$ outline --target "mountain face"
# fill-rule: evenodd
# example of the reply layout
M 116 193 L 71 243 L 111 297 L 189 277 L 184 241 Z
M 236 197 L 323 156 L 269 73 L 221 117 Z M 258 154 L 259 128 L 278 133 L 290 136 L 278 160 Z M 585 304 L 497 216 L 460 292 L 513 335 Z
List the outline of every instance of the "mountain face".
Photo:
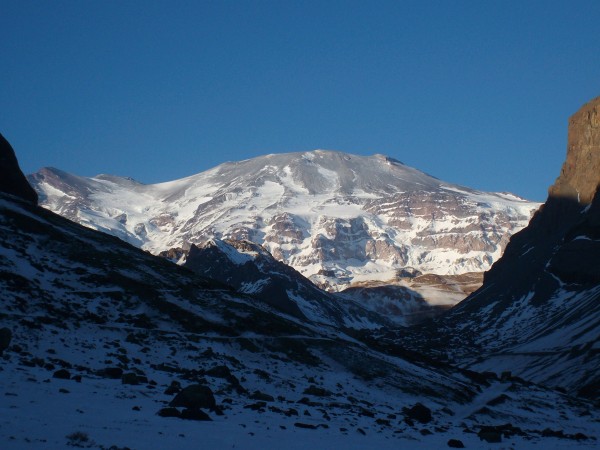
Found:
M 81 226 L 18 197 L 0 192 L 0 380 L 4 395 L 0 407 L 2 448 L 198 448 L 199 443 L 208 448 L 394 448 L 417 445 L 424 448 L 465 447 L 473 448 L 489 442 L 501 442 L 520 449 L 531 445 L 593 447 L 600 430 L 598 413 L 590 403 L 516 379 L 458 369 L 407 350 L 404 346 L 387 345 L 388 354 L 378 342 L 363 338 L 362 333 L 323 323 L 320 315 L 301 317 L 277 308 L 250 292 L 246 295 L 226 288 L 223 284 L 149 254 L 108 235 Z M 224 253 L 234 262 L 247 264 L 266 255 L 253 243 L 239 248 L 215 243 L 215 259 Z M 235 284 L 232 272 L 225 280 Z
M 129 179 L 103 175 L 92 178 L 85 178 L 46 168 L 30 176 L 29 180 L 38 192 L 43 206 L 81 224 L 113 234 L 130 243 L 156 254 L 178 248 L 184 252 L 192 244 L 201 244 L 211 239 L 246 240 L 262 245 L 277 259 L 292 267 L 322 288 L 333 291 L 366 282 L 391 280 L 408 271 L 441 275 L 453 275 L 487 270 L 501 254 L 511 234 L 525 226 L 538 205 L 508 194 L 486 193 L 443 182 L 382 155 L 366 157 L 337 152 L 316 150 L 311 152 L 269 155 L 244 161 L 223 164 L 213 169 L 184 179 L 153 185 L 144 185 Z
M 514 374 L 547 385 L 565 388 L 574 393 L 600 399 L 600 237 L 600 145 L 600 97 L 586 105 L 570 118 L 567 156 L 560 175 L 549 191 L 549 197 L 526 228 L 512 237 L 503 256 L 485 275 L 483 286 L 427 330 L 432 340 L 439 336 L 439 350 L 450 354 L 454 361 L 477 370 L 510 371 Z

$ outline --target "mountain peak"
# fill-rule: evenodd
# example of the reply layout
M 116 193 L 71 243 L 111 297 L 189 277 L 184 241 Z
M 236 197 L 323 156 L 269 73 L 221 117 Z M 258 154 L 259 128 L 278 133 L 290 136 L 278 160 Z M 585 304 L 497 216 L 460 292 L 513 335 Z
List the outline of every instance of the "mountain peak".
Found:
M 591 203 L 595 193 L 600 184 L 600 96 L 583 105 L 569 120 L 567 154 L 565 162 L 562 167 L 561 172 L 554 185 L 550 187 L 549 192 L 550 197 L 568 198 L 572 199 L 583 205 Z

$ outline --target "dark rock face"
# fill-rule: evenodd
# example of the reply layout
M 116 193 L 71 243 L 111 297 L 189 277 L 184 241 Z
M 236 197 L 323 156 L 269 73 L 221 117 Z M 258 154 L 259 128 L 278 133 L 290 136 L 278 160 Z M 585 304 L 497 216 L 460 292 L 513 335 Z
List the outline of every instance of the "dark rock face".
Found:
M 297 305 L 289 297 L 286 290 L 290 288 L 290 274 L 294 270 L 276 261 L 261 247 L 248 241 L 227 241 L 227 246 L 238 246 L 243 250 L 253 250 L 257 256 L 258 261 L 250 257 L 242 263 L 232 261 L 222 247 L 210 243 L 200 248 L 192 244 L 184 266 L 198 273 L 229 285 L 242 292 L 261 296 L 267 303 L 281 311 L 295 317 L 306 319 Z M 261 269 L 261 264 L 266 264 L 270 267 L 268 271 Z M 287 272 L 285 277 L 277 276 L 282 272 Z M 266 281 L 265 273 L 270 273 Z M 250 287 L 254 282 L 256 286 Z M 296 277 L 302 277 L 298 273 Z
M 60 369 L 53 373 L 53 378 L 62 379 L 70 379 L 71 376 L 69 372 L 65 369 Z
M 243 294 L 253 297 L 279 311 L 301 320 L 312 320 L 328 323 L 344 325 L 346 320 L 367 321 L 382 324 L 386 320 L 381 316 L 365 309 L 353 301 L 340 299 L 320 289 L 294 269 L 277 260 L 263 247 L 250 241 L 220 240 L 207 241 L 202 247 L 191 245 L 184 267 L 200 275 L 222 283 Z
M 548 200 L 533 217 L 528 227 L 513 236 L 503 256 L 484 277 L 484 288 L 493 282 L 500 281 L 499 286 L 511 286 L 511 290 L 520 294 L 534 285 L 557 286 L 556 276 L 560 280 L 571 283 L 597 283 L 600 277 L 600 195 L 597 191 L 600 184 L 600 96 L 585 105 L 569 119 L 568 143 L 566 160 L 554 185 L 550 187 Z M 539 289 L 533 298 L 542 301 L 548 294 Z M 511 284 L 505 283 L 503 278 L 511 276 Z M 550 270 L 545 270 L 548 264 Z
M 403 412 L 408 419 L 414 420 L 424 424 L 431 422 L 432 418 L 431 410 L 427 407 L 421 403 L 416 403 L 413 407 L 409 408 L 404 408 Z
M 174 407 L 182 407 L 194 410 L 199 408 L 214 409 L 216 405 L 214 396 L 210 388 L 206 386 L 196 384 L 188 386 L 176 395 L 174 399 L 170 402 L 169 406 Z
M 0 192 L 4 192 L 21 198 L 30 202 L 37 204 L 38 200 L 38 196 L 34 189 L 30 186 L 20 168 L 14 151 L 9 142 L 0 134 Z
M 600 382 L 600 358 L 593 348 L 600 326 L 600 190 L 600 97 L 587 104 L 570 118 L 567 156 L 560 175 L 549 191 L 549 198 L 534 216 L 527 227 L 512 237 L 502 258 L 485 274 L 483 286 L 456 307 L 445 317 L 438 322 L 436 333 L 440 334 L 452 353 L 457 348 L 455 355 L 459 361 L 470 363 L 467 352 L 475 349 L 481 355 L 489 354 L 489 363 L 484 355 L 476 365 L 477 370 L 493 370 L 497 372 L 510 369 L 518 376 L 526 372 L 529 380 L 555 387 L 562 387 L 573 393 L 586 392 L 591 398 L 599 398 L 600 393 L 591 394 L 583 387 Z M 506 355 L 515 352 L 515 361 L 519 360 L 520 368 L 494 363 L 493 352 L 502 352 Z M 562 362 L 544 355 L 570 355 Z M 526 356 L 519 352 L 518 347 L 526 346 L 530 353 Z M 457 332 L 462 326 L 469 331 L 461 335 Z

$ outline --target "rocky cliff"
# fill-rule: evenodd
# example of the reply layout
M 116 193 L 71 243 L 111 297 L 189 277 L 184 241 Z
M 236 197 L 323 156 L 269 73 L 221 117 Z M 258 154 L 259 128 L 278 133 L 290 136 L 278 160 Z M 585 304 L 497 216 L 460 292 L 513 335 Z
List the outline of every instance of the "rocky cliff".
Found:
M 572 199 L 583 205 L 590 204 L 598 188 L 600 181 L 600 96 L 586 104 L 570 118 L 568 136 L 567 157 L 560 174 L 555 183 L 549 190 L 550 197 Z
M 0 191 L 9 194 L 22 198 L 33 203 L 37 204 L 38 200 L 38 196 L 34 189 L 30 186 L 19 166 L 14 150 L 8 141 L 0 133 Z
M 485 274 L 483 286 L 451 310 L 449 314 L 427 329 L 433 340 L 438 339 L 439 351 L 449 353 L 455 362 L 479 370 L 508 371 L 533 381 L 567 389 L 584 396 L 600 398 L 600 348 L 598 339 L 600 326 L 600 173 L 600 131 L 597 112 L 600 105 L 600 97 L 584 106 L 570 118 L 566 161 L 556 182 L 549 190 L 549 197 L 526 228 L 512 237 L 502 258 Z

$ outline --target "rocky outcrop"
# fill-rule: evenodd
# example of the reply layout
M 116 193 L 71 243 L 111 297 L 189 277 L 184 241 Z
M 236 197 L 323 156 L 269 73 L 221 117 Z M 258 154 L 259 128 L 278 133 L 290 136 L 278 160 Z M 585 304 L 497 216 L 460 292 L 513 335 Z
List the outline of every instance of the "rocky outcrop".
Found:
M 512 237 L 501 259 L 485 274 L 483 286 L 456 307 L 432 328 L 434 336 L 440 336 L 440 346 L 447 349 L 459 364 L 465 364 L 477 370 L 501 371 L 507 370 L 536 382 L 569 389 L 574 393 L 598 398 L 598 391 L 588 387 L 600 384 L 600 357 L 596 348 L 600 323 L 600 173 L 600 146 L 599 97 L 586 105 L 570 118 L 567 156 L 560 175 L 549 191 L 549 197 L 526 228 Z
M 555 183 L 549 190 L 550 197 L 573 199 L 583 205 L 590 204 L 600 183 L 600 96 L 585 105 L 569 119 L 567 157 L 560 174 Z
M 549 189 L 549 195 L 546 202 L 535 215 L 527 227 L 511 239 L 504 256 L 491 269 L 486 275 L 485 280 L 488 284 L 499 278 L 511 277 L 513 289 L 521 287 L 519 294 L 530 288 L 533 274 L 537 274 L 537 284 L 556 287 L 562 274 L 565 282 L 593 282 L 600 278 L 597 268 L 600 261 L 597 238 L 600 221 L 598 210 L 600 206 L 600 198 L 597 194 L 600 178 L 600 96 L 585 105 L 569 119 L 568 142 L 566 160 L 556 181 Z M 537 290 L 534 298 L 539 297 Z
M 28 182 L 20 168 L 14 151 L 9 142 L 0 134 L 0 192 L 2 192 L 16 196 L 33 203 L 37 204 L 38 200 L 38 195 Z

